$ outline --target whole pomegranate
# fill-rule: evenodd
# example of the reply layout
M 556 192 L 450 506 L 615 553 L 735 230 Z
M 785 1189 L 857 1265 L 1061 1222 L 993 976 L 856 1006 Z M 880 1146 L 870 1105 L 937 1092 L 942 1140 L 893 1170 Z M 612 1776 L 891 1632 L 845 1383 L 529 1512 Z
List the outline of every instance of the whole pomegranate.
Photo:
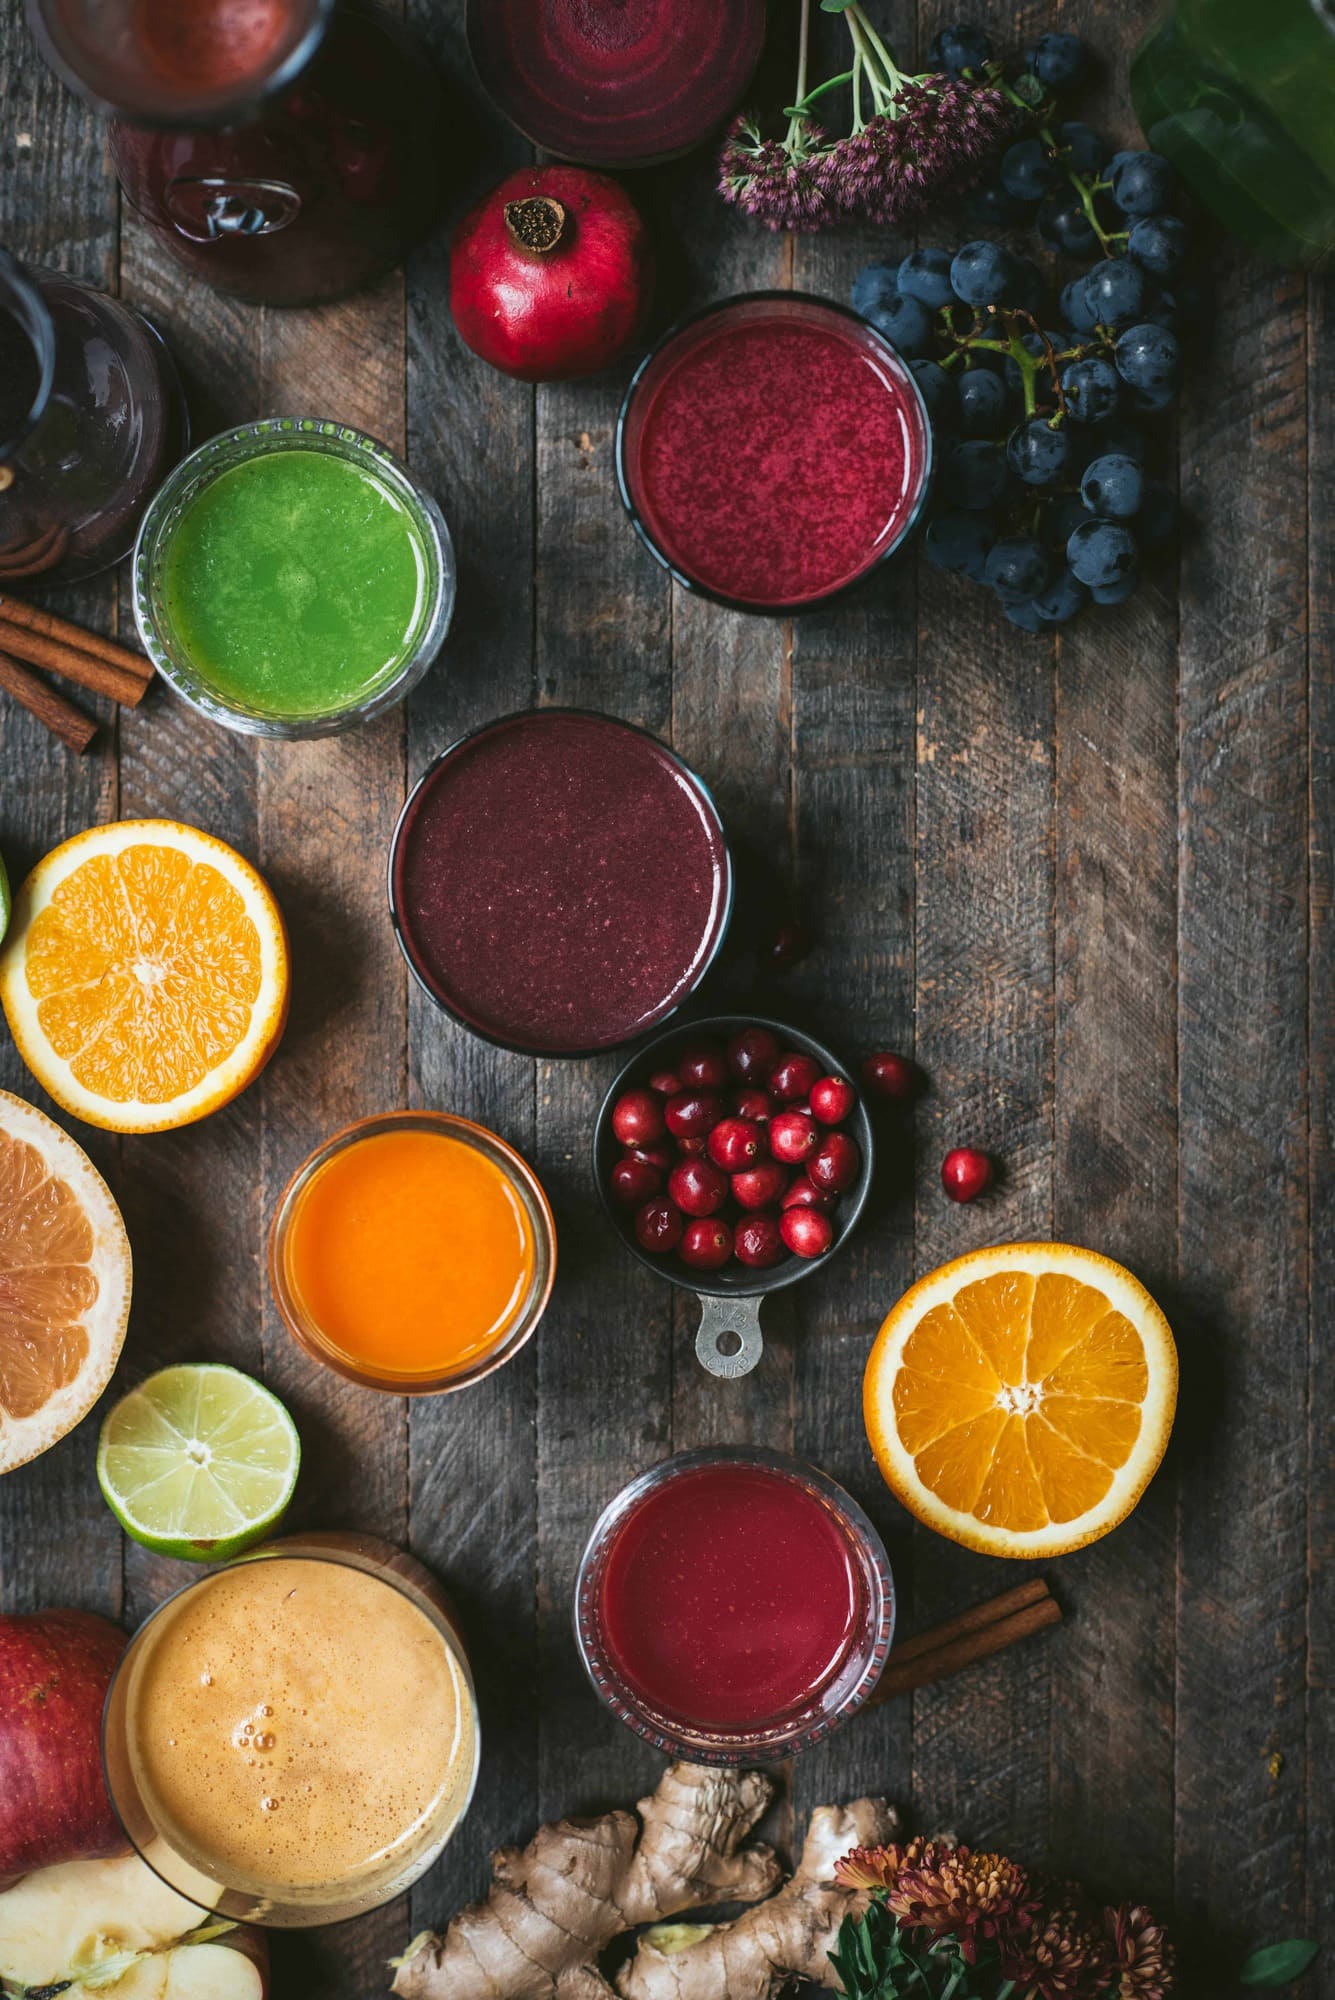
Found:
M 473 351 L 501 371 L 528 382 L 545 382 L 589 376 L 611 364 L 643 328 L 652 298 L 652 254 L 645 222 L 621 187 L 605 176 L 573 166 L 553 164 L 518 171 L 501 182 L 459 223 L 452 245 L 449 304 L 460 336 Z

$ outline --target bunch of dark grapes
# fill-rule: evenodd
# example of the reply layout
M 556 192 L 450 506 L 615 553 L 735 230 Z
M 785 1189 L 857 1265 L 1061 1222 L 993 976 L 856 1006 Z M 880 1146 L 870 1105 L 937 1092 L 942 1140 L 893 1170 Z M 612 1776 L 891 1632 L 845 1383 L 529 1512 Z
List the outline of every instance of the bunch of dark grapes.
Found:
M 1001 157 L 996 178 L 973 197 L 971 216 L 986 231 L 1034 223 L 1046 248 L 1082 267 L 1047 280 L 1034 261 L 987 233 L 955 250 L 921 246 L 895 265 L 871 264 L 853 281 L 852 303 L 908 360 L 932 419 L 938 469 L 925 545 L 929 562 L 990 587 L 1014 624 L 1033 634 L 1065 624 L 1090 603 L 1119 604 L 1137 589 L 1144 560 L 1171 540 L 1178 524 L 1175 494 L 1153 471 L 1155 424 L 1177 396 L 1181 372 L 1180 331 L 1200 308 L 1183 274 L 1188 237 L 1171 164 L 1151 151 L 1111 151 L 1091 126 L 1059 117 L 1062 97 L 1080 87 L 1092 68 L 1087 50 L 1073 34 L 1047 33 L 1027 52 L 1022 75 L 1003 78 L 981 29 L 961 23 L 938 35 L 929 58 L 952 76 L 987 75 L 1031 115 L 1032 126 Z

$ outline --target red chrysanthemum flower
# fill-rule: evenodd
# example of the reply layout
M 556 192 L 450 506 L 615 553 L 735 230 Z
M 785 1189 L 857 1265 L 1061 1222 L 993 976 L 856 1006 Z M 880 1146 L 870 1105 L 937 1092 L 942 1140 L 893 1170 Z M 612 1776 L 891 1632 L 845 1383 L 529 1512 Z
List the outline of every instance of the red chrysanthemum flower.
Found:
M 899 1867 L 886 1892 L 887 1907 L 903 1926 L 920 1930 L 932 1937 L 954 1935 L 967 1962 L 975 1962 L 981 1944 L 1028 1930 L 1040 1905 L 1027 1872 L 1019 1865 L 997 1854 L 974 1854 L 967 1846 L 950 1847 L 940 1842 L 927 1842 L 917 1857 Z
M 1003 1972 L 1017 1986 L 1015 2000 L 1097 2000 L 1107 1993 L 1113 1974 L 1112 1953 L 1095 1911 L 1087 1905 L 1075 1885 L 1068 1885 L 1056 1900 L 1048 1902 L 1027 1932 L 1003 1939 L 1000 1954 Z
M 887 1890 L 893 1885 L 903 1867 L 916 1863 L 930 1844 L 921 1837 L 916 1837 L 904 1845 L 893 1843 L 878 1847 L 854 1849 L 836 1864 L 834 1880 L 841 1886 L 855 1890 Z
M 1105 1929 L 1112 1953 L 1115 2000 L 1165 2000 L 1175 1986 L 1175 1953 L 1165 1931 L 1145 1906 L 1124 1904 L 1105 1912 Z

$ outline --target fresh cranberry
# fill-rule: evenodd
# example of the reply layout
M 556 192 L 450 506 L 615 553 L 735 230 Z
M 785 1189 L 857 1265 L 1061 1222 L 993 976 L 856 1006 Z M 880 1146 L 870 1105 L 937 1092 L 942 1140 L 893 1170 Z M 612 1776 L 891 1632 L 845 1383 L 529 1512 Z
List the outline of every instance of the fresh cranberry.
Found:
M 714 1164 L 730 1174 L 745 1170 L 760 1158 L 764 1145 L 764 1130 L 759 1124 L 740 1117 L 726 1117 L 708 1134 L 707 1153 Z
M 727 1046 L 727 1061 L 733 1076 L 745 1082 L 765 1083 L 781 1054 L 779 1040 L 770 1030 L 756 1026 L 741 1030 L 730 1039 Z
M 838 1194 L 853 1185 L 861 1169 L 862 1157 L 857 1143 L 847 1134 L 836 1131 L 828 1133 L 807 1162 L 807 1172 L 815 1186 Z
M 721 1098 L 711 1091 L 685 1090 L 668 1101 L 664 1112 L 667 1128 L 677 1139 L 699 1138 L 703 1140 L 724 1114 L 725 1107 Z
M 609 1188 L 613 1200 L 624 1206 L 638 1206 L 662 1191 L 663 1173 L 655 1166 L 639 1159 L 625 1158 L 614 1166 L 609 1177 Z
M 684 1161 L 672 1170 L 668 1182 L 668 1196 L 684 1214 L 693 1217 L 710 1217 L 725 1205 L 730 1191 L 728 1177 L 708 1160 L 692 1159 Z
M 792 1207 L 811 1207 L 827 1212 L 831 1211 L 837 1206 L 837 1197 L 833 1192 L 817 1187 L 804 1171 L 793 1177 L 782 1198 L 781 1207 L 786 1210 Z
M 679 1094 L 683 1087 L 681 1079 L 675 1071 L 668 1069 L 655 1071 L 649 1079 L 648 1089 L 666 1099 Z
M 773 935 L 766 954 L 770 965 L 774 970 L 783 970 L 803 959 L 811 949 L 810 935 L 800 922 L 790 921 L 780 926 Z
M 778 1219 L 771 1211 L 746 1215 L 737 1225 L 734 1240 L 734 1253 L 740 1262 L 753 1268 L 767 1268 L 781 1261 L 784 1255 L 784 1246 Z
M 815 1258 L 824 1255 L 833 1244 L 834 1226 L 829 1215 L 812 1206 L 795 1205 L 785 1209 L 780 1219 L 780 1230 L 782 1241 L 791 1252 L 802 1258 Z
M 637 1213 L 634 1219 L 635 1235 L 642 1248 L 653 1254 L 666 1254 L 677 1248 L 683 1237 L 684 1219 L 679 1210 L 667 1199 L 660 1197 L 648 1201 Z
M 729 1080 L 728 1065 L 722 1046 L 714 1041 L 707 1040 L 689 1043 L 680 1053 L 676 1066 L 684 1088 L 713 1090 L 723 1087 Z
M 813 1086 L 821 1076 L 820 1066 L 812 1056 L 794 1053 L 784 1055 L 771 1073 L 768 1086 L 771 1095 L 784 1104 L 795 1104 L 807 1098 Z
M 789 1165 L 804 1165 L 821 1143 L 821 1135 L 812 1120 L 801 1111 L 785 1110 L 774 1115 L 769 1126 L 769 1146 L 774 1158 Z
M 614 1106 L 611 1121 L 615 1136 L 624 1146 L 651 1144 L 664 1136 L 665 1126 L 663 1105 L 655 1094 L 647 1089 L 635 1088 L 623 1092 Z
M 676 1163 L 678 1155 L 673 1146 L 664 1140 L 651 1145 L 637 1145 L 628 1150 L 626 1158 L 658 1169 L 665 1176 Z
M 739 1090 L 734 1094 L 733 1104 L 737 1116 L 762 1124 L 768 1123 L 776 1107 L 766 1091 L 756 1086 Z
M 987 1154 L 975 1148 L 957 1148 L 949 1152 L 942 1163 L 941 1176 L 944 1191 L 954 1201 L 964 1203 L 974 1200 L 988 1189 L 993 1180 L 993 1165 Z
M 716 1217 L 688 1222 L 681 1237 L 677 1252 L 684 1263 L 695 1269 L 716 1270 L 727 1264 L 733 1253 L 733 1231 L 727 1223 Z
M 856 1105 L 856 1094 L 851 1084 L 843 1077 L 831 1076 L 820 1079 L 812 1085 L 810 1093 L 810 1108 L 813 1116 L 821 1123 L 830 1126 L 837 1126 L 849 1117 Z
M 910 1060 L 894 1052 L 881 1052 L 867 1057 L 862 1066 L 863 1077 L 869 1089 L 883 1099 L 895 1102 L 907 1102 L 917 1095 L 921 1082 L 920 1072 Z
M 732 1194 L 742 1209 L 753 1210 L 769 1207 L 784 1196 L 788 1178 L 788 1170 L 777 1161 L 763 1161 L 732 1177 Z

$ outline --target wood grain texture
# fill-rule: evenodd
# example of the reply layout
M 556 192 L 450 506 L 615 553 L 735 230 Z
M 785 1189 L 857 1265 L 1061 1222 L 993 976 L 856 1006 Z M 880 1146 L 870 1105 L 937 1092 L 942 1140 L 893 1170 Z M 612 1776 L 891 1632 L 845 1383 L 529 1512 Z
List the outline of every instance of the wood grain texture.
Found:
M 1305 1616 L 1308 1460 L 1305 1422 L 1308 1260 L 1307 1005 L 1306 311 L 1303 279 L 1258 274 L 1221 251 L 1209 356 L 1191 371 L 1182 415 L 1182 493 L 1199 531 L 1183 552 L 1180 670 L 1180 1231 L 1183 1307 L 1178 1327 L 1183 1363 L 1177 1640 L 1176 1870 L 1179 1916 L 1225 1937 L 1245 1922 L 1255 1937 L 1291 1935 L 1304 1910 Z

